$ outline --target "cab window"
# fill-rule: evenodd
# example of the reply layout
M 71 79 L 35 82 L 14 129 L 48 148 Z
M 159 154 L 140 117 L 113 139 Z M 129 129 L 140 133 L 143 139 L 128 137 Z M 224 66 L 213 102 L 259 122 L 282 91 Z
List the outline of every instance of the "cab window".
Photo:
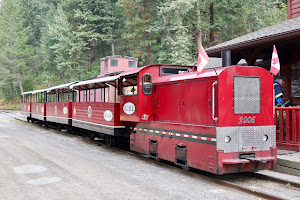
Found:
M 133 95 L 137 95 L 138 93 L 138 75 L 136 74 L 134 75 L 126 76 L 121 79 L 122 84 L 121 93 L 123 95 L 128 96 Z
M 143 77 L 143 83 L 142 81 L 143 89 L 143 94 L 148 95 L 152 94 L 152 78 L 150 74 L 144 74 Z

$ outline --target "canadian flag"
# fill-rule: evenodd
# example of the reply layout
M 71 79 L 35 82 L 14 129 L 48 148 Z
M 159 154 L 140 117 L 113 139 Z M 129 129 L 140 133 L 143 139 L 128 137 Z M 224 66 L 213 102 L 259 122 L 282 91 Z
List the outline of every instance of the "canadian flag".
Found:
M 280 66 L 278 54 L 276 48 L 274 44 L 273 49 L 271 64 L 271 67 L 270 72 L 276 76 L 278 73 L 280 69 Z
M 204 49 L 202 45 L 200 43 L 199 52 L 198 58 L 197 69 L 197 77 L 200 74 L 205 72 L 205 67 L 209 60 L 209 58 Z

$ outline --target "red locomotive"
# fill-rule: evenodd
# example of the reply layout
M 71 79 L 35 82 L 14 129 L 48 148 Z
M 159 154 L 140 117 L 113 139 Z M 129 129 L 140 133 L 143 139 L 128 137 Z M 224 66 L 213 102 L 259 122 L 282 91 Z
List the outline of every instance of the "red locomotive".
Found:
M 48 124 L 48 120 L 68 127 L 69 130 L 76 128 L 84 129 L 90 138 L 105 136 L 111 145 L 116 138 L 129 137 L 130 149 L 157 158 L 170 161 L 185 167 L 190 167 L 218 174 L 252 171 L 263 169 L 275 169 L 277 153 L 275 138 L 273 84 L 273 79 L 269 72 L 259 67 L 251 67 L 233 66 L 209 70 L 198 76 L 191 66 L 165 65 L 150 65 L 121 73 L 113 76 L 106 76 L 91 80 L 74 83 L 53 89 L 48 89 L 24 93 L 22 112 L 27 113 L 28 119 L 41 120 Z M 116 90 L 114 102 L 106 102 L 105 91 L 112 88 Z M 54 95 L 55 102 L 49 104 L 49 98 Z M 38 115 L 34 113 L 37 106 Z M 44 118 L 37 117 L 43 114 Z M 101 97 L 96 99 L 96 95 Z

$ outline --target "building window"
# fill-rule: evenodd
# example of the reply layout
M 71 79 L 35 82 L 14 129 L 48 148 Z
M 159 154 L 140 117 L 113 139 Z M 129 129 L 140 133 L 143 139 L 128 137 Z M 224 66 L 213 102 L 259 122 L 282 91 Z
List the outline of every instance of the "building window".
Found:
M 105 69 L 108 69 L 108 61 L 105 61 Z
M 111 62 L 111 66 L 117 67 L 118 65 L 118 60 L 113 60 L 112 58 Z
M 136 66 L 136 61 L 129 61 L 128 65 L 130 69 L 131 68 L 135 68 Z
M 298 63 L 293 65 L 292 64 L 291 73 L 291 96 L 294 97 L 300 97 L 300 63 Z

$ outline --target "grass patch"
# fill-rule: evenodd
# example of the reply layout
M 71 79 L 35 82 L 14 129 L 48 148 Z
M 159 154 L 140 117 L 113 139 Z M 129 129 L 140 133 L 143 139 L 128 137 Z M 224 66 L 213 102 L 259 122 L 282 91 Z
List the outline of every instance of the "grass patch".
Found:
M 12 102 L 6 103 L 2 100 L 4 99 L 0 99 L 0 109 L 4 109 L 15 110 L 21 110 L 21 104 L 19 102 L 11 103 Z

